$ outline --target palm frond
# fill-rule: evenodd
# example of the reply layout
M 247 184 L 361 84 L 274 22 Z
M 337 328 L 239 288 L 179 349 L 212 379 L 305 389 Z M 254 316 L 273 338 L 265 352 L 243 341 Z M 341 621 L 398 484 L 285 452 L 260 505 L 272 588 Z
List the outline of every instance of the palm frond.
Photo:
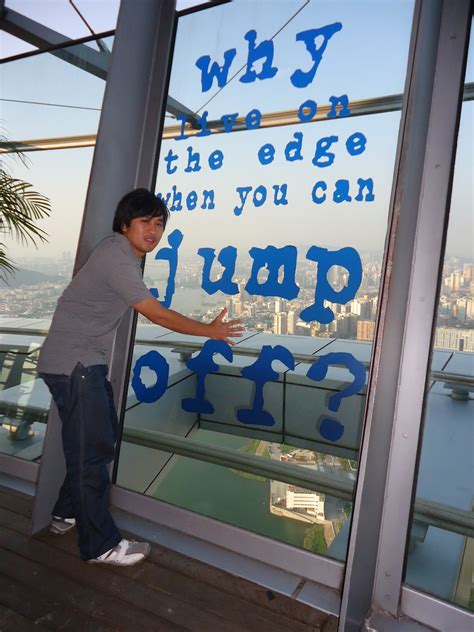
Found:
M 0 280 L 2 280 L 8 284 L 8 279 L 13 276 L 17 268 L 9 259 L 4 249 L 3 248 L 3 244 L 0 244 Z
M 0 169 L 0 231 L 12 233 L 14 237 L 23 243 L 30 241 L 36 245 L 36 240 L 47 241 L 47 232 L 35 225 L 36 221 L 49 216 L 51 209 L 49 199 L 32 189 L 32 184 L 11 177 L 4 169 Z
M 17 142 L 9 140 L 4 134 L 0 132 L 0 149 L 4 150 L 5 153 L 2 152 L 2 156 L 9 157 L 17 158 L 23 165 L 27 167 L 29 163 L 29 159 L 22 150 L 22 146 L 17 143 Z M 0 127 L 1 129 L 1 122 Z

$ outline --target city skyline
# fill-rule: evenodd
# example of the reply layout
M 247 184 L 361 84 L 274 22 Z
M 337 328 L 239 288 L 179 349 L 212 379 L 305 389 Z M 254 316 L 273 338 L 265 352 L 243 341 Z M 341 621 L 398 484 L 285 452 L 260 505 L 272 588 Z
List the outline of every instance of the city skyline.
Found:
M 245 290 L 246 267 L 237 268 L 235 278 L 239 286 L 239 293 L 233 297 L 219 293 L 211 296 L 203 291 L 200 285 L 201 270 L 197 263 L 189 262 L 179 267 L 176 279 L 176 290 L 171 306 L 194 318 L 209 320 L 225 305 L 228 310 L 228 317 L 241 317 L 247 329 L 267 333 L 327 337 L 366 341 L 372 340 L 375 328 L 381 268 L 379 258 L 365 260 L 362 283 L 354 299 L 345 304 L 329 304 L 335 313 L 335 320 L 324 326 L 316 321 L 307 323 L 299 319 L 299 312 L 313 300 L 316 274 L 310 267 L 298 278 L 301 285 L 301 294 L 295 300 L 249 295 Z M 437 330 L 435 347 L 474 351 L 474 260 L 459 265 L 459 258 L 449 258 L 445 264 L 437 320 Z M 72 253 L 64 252 L 59 264 L 51 259 L 43 261 L 43 269 L 46 274 L 56 274 L 57 279 L 10 289 L 3 288 L 4 300 L 0 317 L 21 317 L 50 318 L 54 312 L 57 300 L 68 282 L 72 272 Z M 145 273 L 145 281 L 149 287 L 158 286 L 163 294 L 167 276 L 156 263 Z M 329 272 L 329 279 L 334 288 L 340 287 L 347 272 L 344 268 L 334 266 Z M 146 323 L 146 319 L 140 318 L 139 322 Z
M 186 197 L 194 191 L 199 197 L 205 189 L 215 189 L 216 203 L 214 210 L 184 210 L 171 214 L 170 229 L 182 229 L 188 249 L 195 252 L 199 246 L 220 247 L 231 244 L 243 249 L 262 244 L 266 234 L 268 243 L 298 245 L 313 233 L 313 245 L 334 247 L 351 246 L 360 251 L 383 248 L 386 233 L 400 112 L 395 112 L 359 117 L 346 117 L 299 125 L 163 141 L 159 161 L 156 190 L 168 194 L 174 185 Z M 304 101 L 325 105 L 333 95 L 347 95 L 349 100 L 384 96 L 403 92 L 413 7 L 411 0 L 388 3 L 354 3 L 353 7 L 324 1 L 303 6 L 300 1 L 277 3 L 271 17 L 263 6 L 252 3 L 239 11 L 239 2 L 180 18 L 169 93 L 201 116 L 207 110 L 209 120 L 236 111 L 242 116 L 256 108 L 263 113 L 297 110 Z M 18 139 L 96 132 L 105 82 L 50 55 L 42 55 L 7 64 L 1 68 L 12 99 L 72 105 L 79 109 L 40 106 L 29 103 L 4 103 L 5 128 Z M 16 163 L 12 168 L 14 175 L 33 183 L 35 188 L 51 198 L 53 213 L 41 226 L 52 236 L 34 255 L 76 250 L 94 148 L 29 153 L 30 169 Z M 472 101 L 463 104 L 451 209 L 447 255 L 472 256 L 472 145 Z M 245 66 L 249 46 L 243 36 L 254 28 L 259 42 L 268 38 L 289 20 L 288 25 L 274 38 L 274 66 L 279 70 L 273 78 L 246 84 L 240 81 L 243 71 L 218 91 L 215 84 L 209 92 L 203 92 L 196 60 L 206 54 L 218 62 L 232 45 L 237 50 L 232 70 Z M 303 45 L 295 40 L 296 33 L 338 21 L 343 27 L 330 40 L 313 81 L 304 89 L 294 89 L 289 78 L 296 68 L 306 68 L 310 58 Z M 336 203 L 330 199 L 337 180 L 347 179 L 355 197 L 358 178 L 373 178 L 375 200 Z M 332 137 L 339 138 L 329 149 L 335 155 L 333 164 L 319 167 L 313 164 L 319 140 Z M 351 134 L 360 132 L 367 140 L 366 150 L 357 155 L 349 155 L 344 145 Z M 272 186 L 287 183 L 287 206 L 271 204 Z M 295 140 L 295 134 L 301 134 L 301 159 L 290 161 L 285 158 L 285 148 Z M 233 213 L 240 200 L 236 188 L 252 186 L 252 190 L 240 217 Z M 257 154 L 266 143 L 276 148 L 273 163 L 262 165 Z M 317 181 L 326 183 L 328 199 L 322 204 L 315 203 L 312 194 Z M 185 172 L 190 150 L 200 155 L 200 172 Z M 255 208 L 251 197 L 260 185 L 269 191 L 264 205 Z M 207 161 L 213 150 L 223 152 L 223 167 L 212 170 Z M 6 239 L 8 251 L 14 259 L 26 253 L 14 240 Z M 171 150 L 176 156 L 176 173 L 167 173 L 165 158 Z M 474 80 L 474 63 L 470 54 L 466 74 L 466 82 Z M 13 0 L 9 4 L 23 10 L 29 2 Z M 367 11 L 371 18 L 371 30 L 365 34 Z M 167 116 L 165 126 L 178 123 Z M 64 86 L 72 87 L 66 100 Z M 30 77 L 41 77 L 41 82 L 32 82 Z M 217 23 L 220 29 L 218 38 L 214 28 Z M 197 19 L 201 28 L 194 28 Z

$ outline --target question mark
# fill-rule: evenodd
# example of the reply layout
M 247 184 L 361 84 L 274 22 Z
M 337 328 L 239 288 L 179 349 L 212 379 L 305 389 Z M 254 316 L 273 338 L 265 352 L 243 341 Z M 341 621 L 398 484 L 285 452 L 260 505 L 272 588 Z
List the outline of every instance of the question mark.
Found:
M 352 396 L 361 390 L 365 383 L 366 373 L 365 367 L 363 363 L 355 359 L 353 355 L 349 353 L 337 352 L 332 352 L 318 358 L 316 362 L 311 365 L 306 376 L 315 381 L 321 381 L 325 378 L 330 365 L 342 365 L 346 367 L 354 377 L 353 382 L 343 389 L 334 394 L 329 398 L 328 407 L 330 411 L 337 412 L 340 406 L 342 399 Z M 334 442 L 341 438 L 344 432 L 344 425 L 332 418 L 325 418 L 321 421 L 319 432 L 323 438 Z

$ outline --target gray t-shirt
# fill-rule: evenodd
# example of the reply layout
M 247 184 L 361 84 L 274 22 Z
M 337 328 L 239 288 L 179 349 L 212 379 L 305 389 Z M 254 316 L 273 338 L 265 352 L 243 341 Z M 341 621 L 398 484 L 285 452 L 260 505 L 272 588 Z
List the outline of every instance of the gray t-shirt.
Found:
M 74 277 L 59 299 L 48 335 L 43 344 L 39 357 L 38 372 L 57 374 L 70 374 L 79 361 L 85 366 L 97 364 L 107 364 L 115 333 L 121 319 L 128 307 L 152 296 L 142 280 L 140 262 L 127 238 L 123 235 L 117 233 L 104 239 L 93 251 L 85 264 Z

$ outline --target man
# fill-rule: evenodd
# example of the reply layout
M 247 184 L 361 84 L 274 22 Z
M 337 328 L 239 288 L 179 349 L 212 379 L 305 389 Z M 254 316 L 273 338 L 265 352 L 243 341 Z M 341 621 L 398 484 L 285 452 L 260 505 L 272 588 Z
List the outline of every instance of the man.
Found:
M 38 368 L 54 399 L 62 422 L 62 436 L 66 467 L 66 475 L 53 511 L 52 531 L 59 534 L 67 532 L 76 525 L 81 558 L 88 562 L 128 566 L 142 561 L 149 552 L 151 545 L 122 539 L 108 508 L 109 480 L 107 464 L 113 461 L 118 424 L 111 386 L 107 379 L 109 355 L 120 320 L 130 306 L 153 322 L 180 333 L 203 336 L 232 343 L 229 337 L 242 336 L 242 327 L 239 320 L 224 322 L 225 309 L 209 324 L 196 321 L 163 306 L 154 298 L 143 283 L 140 263 L 143 256 L 157 246 L 163 234 L 169 215 L 166 205 L 146 189 L 137 189 L 124 196 L 118 205 L 113 222 L 113 235 L 103 240 L 93 251 L 85 264 L 74 277 L 59 299 L 49 332 L 40 352 Z

